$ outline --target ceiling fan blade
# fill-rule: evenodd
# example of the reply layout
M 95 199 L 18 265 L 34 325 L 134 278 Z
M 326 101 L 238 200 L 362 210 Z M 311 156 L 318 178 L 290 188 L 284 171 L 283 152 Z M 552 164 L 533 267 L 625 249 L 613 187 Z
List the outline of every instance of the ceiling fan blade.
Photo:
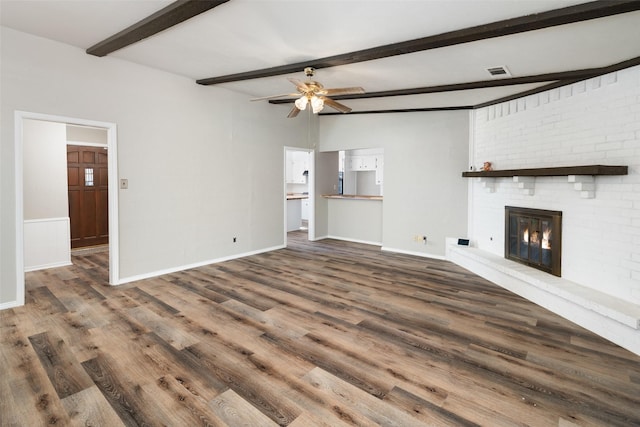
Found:
M 294 78 L 288 78 L 289 81 L 295 85 L 299 92 L 300 91 L 302 93 L 309 91 L 310 89 L 307 85 L 306 83 L 302 82 L 301 81 Z
M 351 111 L 352 109 L 343 104 L 337 102 L 330 98 L 324 96 L 320 98 L 324 101 L 324 104 L 330 107 L 343 113 L 347 113 Z
M 298 107 L 294 105 L 293 107 L 287 116 L 287 118 L 293 118 L 297 116 L 301 110 L 297 108 Z
M 361 87 L 347 87 L 343 88 L 323 89 L 322 94 L 330 96 L 342 95 L 357 94 L 362 94 L 366 91 Z
M 298 93 L 288 93 L 286 94 L 274 95 L 261 97 L 255 98 L 250 99 L 250 101 L 258 101 L 263 100 L 274 99 L 284 97 L 298 97 L 301 95 Z

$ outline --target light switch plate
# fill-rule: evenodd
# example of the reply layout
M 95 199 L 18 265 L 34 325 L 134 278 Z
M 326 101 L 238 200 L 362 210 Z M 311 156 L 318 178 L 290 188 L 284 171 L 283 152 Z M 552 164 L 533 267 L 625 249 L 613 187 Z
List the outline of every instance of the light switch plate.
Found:
M 120 179 L 120 189 L 128 189 L 128 179 Z

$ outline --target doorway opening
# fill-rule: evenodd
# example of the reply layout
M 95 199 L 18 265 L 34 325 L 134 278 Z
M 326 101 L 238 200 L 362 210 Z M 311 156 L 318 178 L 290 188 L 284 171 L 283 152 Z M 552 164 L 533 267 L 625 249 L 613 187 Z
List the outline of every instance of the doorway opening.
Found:
M 32 121 L 68 126 L 69 125 L 98 129 L 106 133 L 106 146 L 99 149 L 109 152 L 106 160 L 106 169 L 101 172 L 106 175 L 106 200 L 108 216 L 106 220 L 106 226 L 111 232 L 108 238 L 109 256 L 109 284 L 114 285 L 119 284 L 119 245 L 118 238 L 117 153 L 116 124 L 112 123 L 36 113 L 15 111 L 15 142 L 16 224 L 16 305 L 23 305 L 25 300 L 25 251 L 35 248 L 40 251 L 43 242 L 38 240 L 38 233 L 28 236 L 30 243 L 25 242 L 25 207 L 29 216 L 33 207 L 24 203 L 30 203 L 29 188 L 25 188 L 25 184 L 30 187 L 33 178 L 27 164 L 30 154 L 28 143 L 25 139 L 25 125 Z M 56 194 L 65 194 L 55 199 L 58 205 L 64 204 L 67 208 L 64 219 L 69 223 L 68 205 L 67 166 L 65 153 L 67 142 L 65 138 L 62 154 L 62 160 L 56 161 L 57 167 L 63 169 L 65 185 L 60 187 L 56 184 Z M 70 254 L 71 244 L 71 228 L 68 224 L 66 245 Z M 30 242 L 41 243 L 35 245 Z
M 284 154 L 284 179 L 285 204 L 284 209 L 285 243 L 290 233 L 305 233 L 307 240 L 313 240 L 314 236 L 315 211 L 314 204 L 314 150 L 289 147 L 285 147 Z

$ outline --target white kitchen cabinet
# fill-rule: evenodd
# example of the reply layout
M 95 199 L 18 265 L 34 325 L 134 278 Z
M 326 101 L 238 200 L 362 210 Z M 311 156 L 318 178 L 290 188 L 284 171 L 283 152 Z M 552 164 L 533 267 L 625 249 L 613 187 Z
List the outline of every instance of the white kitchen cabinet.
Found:
M 301 202 L 301 219 L 304 220 L 308 220 L 309 218 L 309 199 L 302 199 Z
M 350 157 L 349 168 L 352 171 L 359 171 L 376 170 L 376 156 L 367 155 L 365 156 L 354 156 Z
M 285 182 L 291 184 L 307 184 L 307 176 L 303 172 L 308 171 L 309 163 L 309 153 L 305 151 L 290 150 L 286 152 Z
M 349 170 L 352 171 L 357 171 L 362 169 L 362 157 L 350 157 L 349 160 Z
M 382 149 L 358 149 L 345 151 L 344 157 L 343 194 L 376 195 L 382 195 L 384 175 L 384 154 Z
M 348 170 L 356 172 L 371 171 L 376 171 L 376 184 L 380 185 L 383 181 L 383 176 L 384 156 L 381 154 L 373 154 L 369 155 L 356 155 L 348 158 Z
M 382 155 L 378 155 L 377 157 L 376 155 L 376 166 L 375 171 L 376 173 L 375 177 L 376 183 L 378 185 L 382 185 L 383 183 L 384 160 Z

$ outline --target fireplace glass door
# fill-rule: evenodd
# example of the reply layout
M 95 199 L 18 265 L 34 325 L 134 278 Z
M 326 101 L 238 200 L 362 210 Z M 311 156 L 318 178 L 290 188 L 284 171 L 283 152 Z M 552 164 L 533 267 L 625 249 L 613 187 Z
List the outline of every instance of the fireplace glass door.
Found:
M 560 276 L 561 232 L 561 212 L 511 207 L 506 207 L 505 218 L 505 254 L 506 258 L 520 262 L 555 275 Z

